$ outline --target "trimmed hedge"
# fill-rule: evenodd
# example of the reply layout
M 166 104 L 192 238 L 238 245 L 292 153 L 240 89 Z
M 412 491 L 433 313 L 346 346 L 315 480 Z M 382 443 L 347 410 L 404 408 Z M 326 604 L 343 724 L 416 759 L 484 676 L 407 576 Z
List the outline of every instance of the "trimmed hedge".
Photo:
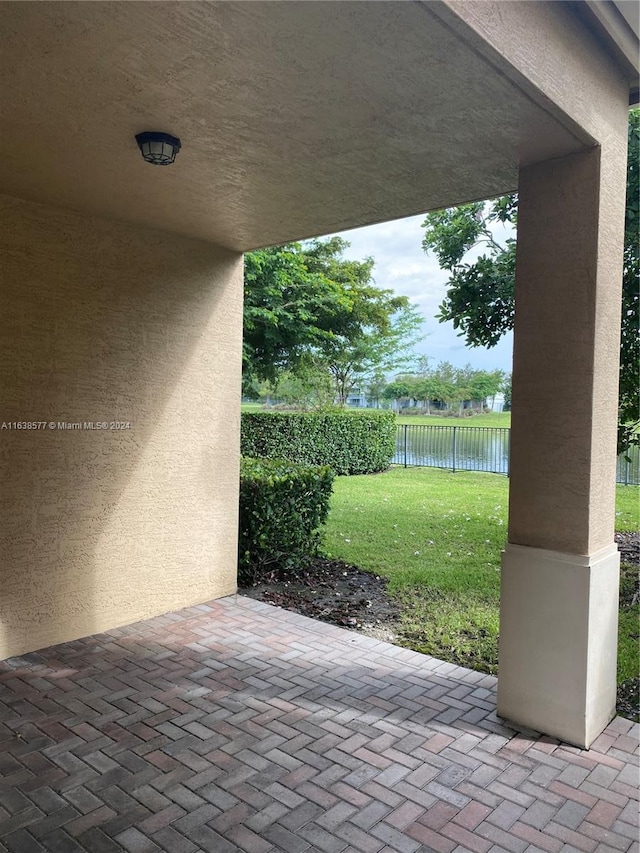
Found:
M 313 465 L 329 465 L 336 474 L 365 474 L 387 470 L 395 452 L 396 426 L 394 413 L 373 411 L 341 411 L 337 412 L 302 413 L 276 412 L 242 413 L 241 428 L 241 451 L 243 455 L 264 458 L 286 458 L 296 462 Z
M 297 464 L 286 460 L 242 458 L 240 472 L 240 492 L 238 580 L 241 586 L 252 584 L 266 571 L 291 569 L 300 565 L 317 554 L 321 539 L 320 527 L 326 522 L 334 475 L 329 467 L 314 467 Z

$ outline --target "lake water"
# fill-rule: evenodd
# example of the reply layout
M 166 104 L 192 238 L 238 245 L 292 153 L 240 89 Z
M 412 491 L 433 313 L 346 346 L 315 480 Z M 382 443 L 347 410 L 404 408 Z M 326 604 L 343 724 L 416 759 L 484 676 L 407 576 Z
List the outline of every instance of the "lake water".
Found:
M 490 472 L 508 475 L 509 461 L 510 429 L 409 424 L 397 426 L 396 452 L 392 462 L 397 465 L 446 468 L 453 470 L 466 470 Z M 617 482 L 632 485 L 640 485 L 640 452 L 636 446 L 629 454 L 629 462 L 623 454 L 618 458 L 617 473 Z

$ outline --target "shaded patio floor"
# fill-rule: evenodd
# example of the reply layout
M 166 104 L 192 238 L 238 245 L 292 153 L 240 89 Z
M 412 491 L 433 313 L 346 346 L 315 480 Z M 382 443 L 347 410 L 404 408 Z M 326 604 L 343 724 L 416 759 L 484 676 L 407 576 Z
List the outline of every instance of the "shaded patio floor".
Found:
M 89 851 L 248 853 L 501 853 L 638 850 L 638 726 L 617 717 L 588 753 L 506 725 L 495 715 L 495 679 L 245 598 L 231 597 L 0 663 L 0 849 L 19 853 Z

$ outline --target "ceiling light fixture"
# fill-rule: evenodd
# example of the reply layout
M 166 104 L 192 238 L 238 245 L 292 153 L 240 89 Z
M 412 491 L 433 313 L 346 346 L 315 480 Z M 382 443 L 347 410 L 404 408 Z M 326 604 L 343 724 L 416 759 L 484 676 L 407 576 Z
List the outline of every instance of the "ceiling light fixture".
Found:
M 171 135 L 160 132 L 145 132 L 138 134 L 135 137 L 143 157 L 146 162 L 156 165 L 165 166 L 173 163 L 177 154 L 181 147 L 180 139 Z

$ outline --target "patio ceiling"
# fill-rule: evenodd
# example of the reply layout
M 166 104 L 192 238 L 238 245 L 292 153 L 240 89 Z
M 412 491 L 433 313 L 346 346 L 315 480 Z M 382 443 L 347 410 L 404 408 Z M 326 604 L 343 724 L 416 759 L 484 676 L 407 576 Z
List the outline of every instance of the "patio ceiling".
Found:
M 211 241 L 237 251 L 393 218 L 516 189 L 519 165 L 570 153 L 591 144 L 590 136 L 541 97 L 535 97 L 467 41 L 441 14 L 441 3 L 322 3 L 71 3 L 2 3 L 0 25 L 3 33 L 1 193 L 136 223 Z M 181 136 L 183 149 L 171 169 L 153 169 L 142 161 L 133 139 L 136 132 L 158 129 Z

